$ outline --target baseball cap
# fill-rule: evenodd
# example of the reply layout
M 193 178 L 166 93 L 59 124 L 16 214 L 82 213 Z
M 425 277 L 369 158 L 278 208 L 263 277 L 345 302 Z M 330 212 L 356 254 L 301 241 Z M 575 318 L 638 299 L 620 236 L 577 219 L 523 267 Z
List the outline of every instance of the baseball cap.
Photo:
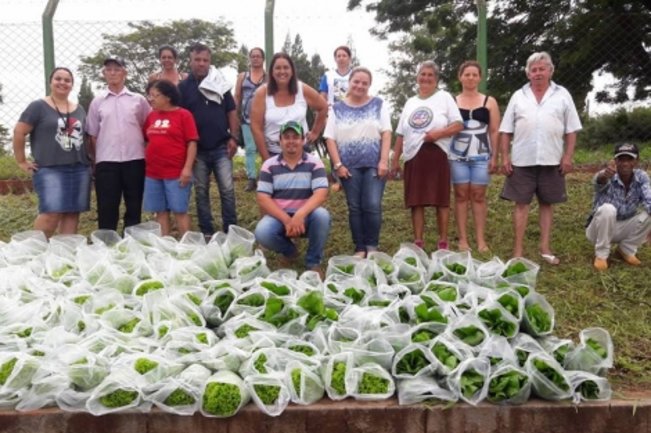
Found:
M 626 155 L 630 156 L 636 159 L 639 157 L 639 151 L 636 145 L 631 143 L 620 143 L 615 146 L 614 154 L 614 158 L 617 158 L 621 156 Z
M 291 121 L 284 123 L 280 128 L 280 136 L 284 133 L 289 130 L 293 130 L 294 131 L 302 137 L 303 137 L 303 128 L 301 124 L 297 122 L 293 121 Z
M 105 66 L 109 63 L 115 63 L 124 68 L 126 68 L 126 63 L 122 58 L 115 56 L 112 56 L 108 57 L 104 60 L 103 65 Z

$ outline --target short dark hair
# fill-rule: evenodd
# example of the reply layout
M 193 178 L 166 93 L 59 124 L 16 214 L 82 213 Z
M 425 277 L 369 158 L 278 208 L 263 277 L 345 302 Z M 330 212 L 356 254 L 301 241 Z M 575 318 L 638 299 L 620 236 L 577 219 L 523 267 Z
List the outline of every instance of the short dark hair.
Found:
M 178 57 L 178 53 L 176 49 L 170 45 L 162 45 L 158 50 L 158 56 L 160 59 L 160 55 L 161 57 L 163 51 L 170 51 L 175 59 L 179 58 Z
M 251 49 L 250 48 L 249 55 L 255 51 L 259 51 L 262 56 L 263 59 L 265 59 L 265 53 L 263 49 L 259 47 L 255 47 Z
M 51 82 L 55 73 L 60 70 L 66 71 L 70 76 L 72 81 L 72 84 L 74 84 L 74 76 L 72 72 L 69 68 L 65 67 L 55 67 L 51 72 L 49 76 L 48 82 Z
M 206 51 L 210 54 L 211 54 L 211 52 L 210 48 L 206 45 L 202 43 L 196 42 L 198 43 L 193 43 L 190 47 L 189 52 L 192 53 L 198 53 Z
M 292 76 L 289 83 L 289 93 L 292 95 L 296 95 L 298 92 L 298 80 L 296 74 L 296 69 L 293 61 L 287 53 L 283 52 L 278 52 L 273 55 L 270 65 L 268 85 L 267 86 L 267 93 L 270 95 L 274 95 L 278 90 L 278 86 L 276 81 L 273 75 L 273 69 L 277 60 L 284 59 L 288 61 L 290 65 L 292 72 Z
M 161 94 L 169 98 L 170 102 L 173 106 L 177 106 L 180 104 L 181 96 L 179 91 L 176 85 L 168 80 L 162 79 L 160 80 L 156 80 L 148 84 L 146 90 L 147 94 L 152 89 L 158 90 Z
M 343 46 L 338 46 L 334 51 L 333 56 L 336 57 L 337 52 L 341 50 L 345 52 L 346 52 L 349 57 L 352 57 L 352 53 L 350 48 L 348 46 L 342 45 Z

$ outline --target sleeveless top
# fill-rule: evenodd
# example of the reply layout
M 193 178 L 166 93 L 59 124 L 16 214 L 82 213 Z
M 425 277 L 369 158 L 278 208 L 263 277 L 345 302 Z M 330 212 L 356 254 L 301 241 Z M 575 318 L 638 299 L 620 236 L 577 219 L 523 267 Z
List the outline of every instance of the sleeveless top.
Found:
M 255 91 L 259 87 L 265 82 L 266 78 L 266 73 L 263 73 L 261 80 L 257 83 L 253 82 L 251 79 L 250 71 L 246 71 L 239 91 L 240 91 L 242 103 L 241 108 L 241 113 L 242 123 L 246 124 L 250 124 L 250 116 L 251 104 Z
M 488 96 L 486 96 L 482 106 L 474 109 L 459 109 L 464 122 L 464 129 L 454 137 L 450 144 L 449 160 L 463 160 L 467 158 L 476 159 L 489 159 L 492 152 L 488 129 L 490 114 L 486 104 L 488 100 Z
M 266 94 L 265 101 L 266 108 L 265 111 L 265 122 L 264 131 L 267 148 L 270 153 L 279 154 L 281 150 L 279 143 L 279 136 L 280 126 L 289 121 L 295 121 L 303 125 L 304 132 L 307 132 L 307 123 L 306 119 L 307 105 L 303 92 L 303 83 L 298 80 L 298 91 L 295 97 L 294 103 L 292 105 L 280 107 L 276 106 L 273 95 Z

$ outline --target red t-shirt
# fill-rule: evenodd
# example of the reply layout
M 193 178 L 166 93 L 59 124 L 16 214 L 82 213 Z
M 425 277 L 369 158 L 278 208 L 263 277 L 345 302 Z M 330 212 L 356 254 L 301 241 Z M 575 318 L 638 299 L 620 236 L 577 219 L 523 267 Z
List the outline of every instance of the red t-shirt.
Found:
M 188 110 L 180 108 L 170 111 L 151 111 L 143 126 L 144 133 L 148 142 L 145 153 L 146 167 L 146 176 L 156 179 L 174 179 L 179 178 L 186 160 L 187 152 L 187 146 L 189 142 L 198 140 L 198 134 L 194 118 Z

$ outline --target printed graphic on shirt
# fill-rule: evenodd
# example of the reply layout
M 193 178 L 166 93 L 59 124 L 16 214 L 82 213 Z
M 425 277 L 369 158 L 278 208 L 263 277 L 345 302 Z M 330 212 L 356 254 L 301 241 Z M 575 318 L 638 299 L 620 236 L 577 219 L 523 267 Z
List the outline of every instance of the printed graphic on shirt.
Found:
M 69 117 L 67 120 L 67 127 L 64 119 L 60 118 L 58 120 L 57 132 L 55 136 L 56 141 L 64 151 L 79 150 L 83 143 L 82 125 L 81 121 L 73 117 Z
M 415 129 L 421 129 L 427 127 L 433 119 L 433 113 L 431 109 L 427 107 L 420 107 L 413 112 L 409 118 L 408 122 L 411 127 Z
M 149 127 L 147 133 L 150 134 L 167 134 L 170 127 L 171 127 L 171 123 L 169 119 L 156 119 Z
M 348 82 L 349 84 L 348 78 L 339 78 L 335 77 L 333 82 L 333 86 L 334 102 L 338 102 L 344 99 L 346 95 L 348 88 Z
M 490 154 L 489 140 L 487 130 L 487 125 L 483 122 L 472 119 L 464 121 L 464 130 L 455 136 L 450 147 L 450 152 L 455 155 L 462 157 L 466 157 L 475 152 L 468 152 L 472 149 L 476 149 L 476 155 Z

